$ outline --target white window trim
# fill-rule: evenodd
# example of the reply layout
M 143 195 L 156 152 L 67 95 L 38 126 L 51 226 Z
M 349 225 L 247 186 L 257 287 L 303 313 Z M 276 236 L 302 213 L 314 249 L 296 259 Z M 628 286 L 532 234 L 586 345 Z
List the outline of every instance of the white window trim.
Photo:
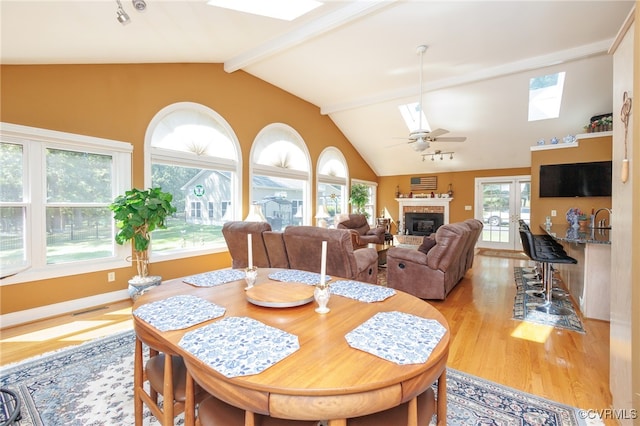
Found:
M 121 247 L 114 242 L 114 257 L 88 260 L 61 264 L 46 264 L 46 253 L 45 216 L 43 212 L 46 207 L 43 202 L 38 203 L 34 200 L 45 200 L 44 187 L 46 182 L 44 156 L 45 148 L 54 148 L 111 155 L 113 159 L 113 168 L 112 193 L 120 194 L 131 188 L 132 160 L 133 147 L 130 143 L 76 134 L 1 122 L 0 127 L 0 139 L 5 142 L 22 144 L 25 161 L 25 190 L 24 202 L 18 204 L 27 208 L 26 223 L 25 248 L 29 264 L 15 270 L 2 271 L 2 275 L 15 274 L 0 281 L 1 286 L 74 275 L 131 266 L 125 259 L 131 255 L 130 243 Z M 40 165 L 30 166 L 39 161 Z
M 282 123 L 273 123 L 264 127 L 256 136 L 252 145 L 249 157 L 250 159 L 249 182 L 253 182 L 254 175 L 261 175 L 273 177 L 279 177 L 302 180 L 306 181 L 303 190 L 303 207 L 304 213 L 303 218 L 303 225 L 309 225 L 315 212 L 311 212 L 307 206 L 311 206 L 311 193 L 312 171 L 310 154 L 307 146 L 301 135 L 292 127 Z M 302 149 L 306 159 L 306 168 L 308 171 L 297 170 L 259 164 L 254 161 L 258 145 L 261 141 L 261 136 L 273 128 L 277 130 L 279 128 L 284 129 L 296 138 L 295 145 Z M 253 200 L 253 188 L 250 184 L 249 196 L 249 200 Z
M 232 183 L 231 200 L 232 220 L 241 220 L 242 210 L 238 207 L 242 206 L 242 169 L 243 165 L 240 144 L 236 134 L 226 120 L 214 110 L 198 103 L 192 102 L 178 102 L 162 108 L 152 119 L 147 127 L 145 138 L 144 163 L 144 177 L 145 187 L 150 187 L 152 180 L 151 171 L 152 159 L 157 162 L 188 167 L 203 167 L 203 159 L 192 153 L 174 151 L 151 146 L 153 131 L 161 120 L 167 115 L 175 111 L 189 109 L 202 112 L 216 119 L 221 126 L 225 129 L 230 136 L 236 152 L 237 161 L 221 158 L 207 157 L 206 166 L 220 170 L 234 172 L 236 179 Z M 156 253 L 150 252 L 150 263 L 157 263 L 197 256 L 226 252 L 228 248 L 224 245 L 219 247 L 181 249 Z
M 345 193 L 342 200 L 341 209 L 342 212 L 349 212 L 349 172 L 348 163 L 340 150 L 336 147 L 330 146 L 323 150 L 318 158 L 316 170 L 320 170 L 320 166 L 324 155 L 334 156 L 340 159 L 343 163 L 345 167 L 345 177 L 322 174 L 319 172 L 316 173 L 316 194 L 318 193 L 318 188 L 321 183 L 343 185 L 345 188 Z M 316 201 L 318 198 L 316 195 Z
M 372 194 L 373 200 L 370 200 L 370 205 L 372 205 L 373 213 L 372 217 L 369 220 L 370 225 L 376 224 L 375 223 L 377 215 L 377 191 L 378 183 L 376 182 L 358 179 L 351 179 L 351 185 L 356 184 L 363 184 L 368 186 L 372 186 L 375 189 Z M 348 210 L 351 212 L 351 209 Z M 350 194 L 350 188 L 349 191 Z

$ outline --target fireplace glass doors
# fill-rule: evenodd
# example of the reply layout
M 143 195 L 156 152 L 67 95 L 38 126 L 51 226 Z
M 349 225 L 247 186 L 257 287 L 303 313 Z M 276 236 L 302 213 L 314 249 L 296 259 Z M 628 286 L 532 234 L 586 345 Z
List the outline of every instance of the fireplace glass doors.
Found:
M 444 222 L 444 215 L 441 213 L 405 213 L 405 228 L 408 232 L 409 235 L 426 236 L 436 231 Z

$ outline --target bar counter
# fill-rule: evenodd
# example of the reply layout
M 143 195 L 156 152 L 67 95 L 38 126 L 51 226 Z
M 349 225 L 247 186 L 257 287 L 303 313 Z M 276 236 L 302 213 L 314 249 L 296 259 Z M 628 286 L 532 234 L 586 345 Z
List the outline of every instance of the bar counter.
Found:
M 578 264 L 558 264 L 554 266 L 561 276 L 571 295 L 579 306 L 584 317 L 608 321 L 610 320 L 611 241 L 610 236 L 610 229 L 586 228 L 573 228 L 568 224 L 553 224 L 549 227 L 540 224 L 540 229 L 561 243 L 568 255 L 578 260 Z

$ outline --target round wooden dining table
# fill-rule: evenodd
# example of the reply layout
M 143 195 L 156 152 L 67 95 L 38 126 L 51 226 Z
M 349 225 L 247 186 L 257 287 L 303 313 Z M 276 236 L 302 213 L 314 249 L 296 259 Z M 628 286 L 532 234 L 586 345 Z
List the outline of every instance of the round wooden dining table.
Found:
M 311 420 L 327 420 L 330 426 L 347 425 L 347 419 L 385 410 L 408 402 L 408 424 L 417 426 L 417 397 L 437 381 L 437 425 L 446 425 L 446 367 L 450 337 L 449 325 L 442 314 L 427 302 L 401 291 L 383 301 L 371 303 L 364 303 L 347 297 L 332 295 L 328 304 L 330 312 L 323 314 L 316 313 L 316 301 L 286 308 L 262 306 L 248 301 L 244 279 L 210 287 L 199 287 L 186 283 L 181 279 L 173 279 L 141 295 L 134 303 L 133 312 L 140 306 L 179 295 L 193 295 L 225 308 L 224 316 L 182 330 L 160 331 L 134 315 L 134 330 L 143 342 L 155 342 L 184 358 L 188 371 L 196 382 L 214 396 L 249 413 L 256 413 L 284 419 Z M 228 317 L 248 317 L 298 337 L 299 349 L 258 374 L 228 378 L 180 347 L 179 342 L 186 333 Z M 351 348 L 344 336 L 379 312 L 397 312 L 437 321 L 447 330 L 424 363 L 400 365 L 359 349 Z M 258 270 L 257 286 L 273 282 L 268 275 L 277 269 L 265 269 Z M 340 279 L 332 276 L 332 283 Z M 251 425 L 251 419 L 244 424 Z

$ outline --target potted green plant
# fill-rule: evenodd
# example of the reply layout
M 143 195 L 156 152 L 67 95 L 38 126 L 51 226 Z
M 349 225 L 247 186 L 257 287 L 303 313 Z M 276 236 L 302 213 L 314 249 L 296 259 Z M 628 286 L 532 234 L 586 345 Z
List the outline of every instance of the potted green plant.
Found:
M 369 214 L 365 210 L 365 206 L 369 200 L 369 191 L 367 186 L 363 184 L 356 183 L 351 186 L 350 197 L 349 202 L 350 202 L 355 213 L 364 214 L 368 218 Z
M 125 194 L 117 197 L 109 207 L 114 213 L 114 218 L 119 231 L 115 237 L 115 242 L 121 245 L 133 240 L 133 260 L 136 264 L 137 274 L 129 282 L 129 294 L 134 299 L 145 291 L 152 287 L 160 284 L 162 278 L 158 276 L 149 276 L 148 270 L 149 262 L 149 246 L 151 239 L 151 232 L 156 229 L 166 229 L 165 221 L 167 217 L 176 212 L 176 208 L 171 204 L 172 194 L 164 192 L 159 188 L 150 188 L 146 190 L 140 190 L 135 188 L 125 192 Z

